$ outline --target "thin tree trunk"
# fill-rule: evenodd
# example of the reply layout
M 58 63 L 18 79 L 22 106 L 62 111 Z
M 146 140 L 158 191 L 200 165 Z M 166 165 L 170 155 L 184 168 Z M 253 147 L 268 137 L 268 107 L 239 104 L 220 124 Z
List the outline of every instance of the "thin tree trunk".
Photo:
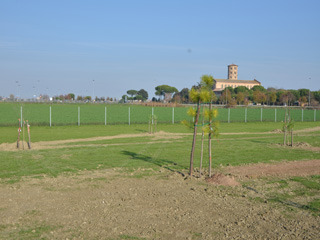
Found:
M 196 118 L 194 124 L 194 132 L 193 137 L 192 148 L 190 158 L 190 168 L 189 173 L 191 177 L 193 174 L 193 167 L 194 155 L 196 140 L 197 130 L 197 126 L 199 118 L 200 110 L 200 102 L 198 102 L 197 105 Z
M 293 129 L 291 129 L 291 147 L 293 147 Z
M 204 124 L 204 109 L 203 107 L 202 122 L 202 134 L 201 149 L 201 155 L 200 164 L 200 168 L 199 173 L 201 178 L 202 171 L 202 167 L 203 155 L 204 139 L 204 132 L 203 128 Z
M 287 108 L 285 111 L 284 127 L 284 143 L 283 143 L 285 147 L 286 145 L 286 140 L 287 126 Z
M 212 157 L 211 144 L 212 132 L 211 134 L 212 122 L 212 101 L 210 101 L 209 110 L 209 131 L 208 140 L 208 144 L 209 150 L 208 148 L 209 154 L 209 176 L 210 178 L 212 174 L 211 170 L 212 172 Z

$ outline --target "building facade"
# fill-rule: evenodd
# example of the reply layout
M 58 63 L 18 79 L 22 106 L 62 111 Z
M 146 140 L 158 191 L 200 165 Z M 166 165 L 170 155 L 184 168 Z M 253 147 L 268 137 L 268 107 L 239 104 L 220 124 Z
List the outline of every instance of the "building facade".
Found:
M 228 65 L 228 79 L 214 79 L 215 82 L 213 91 L 214 91 L 217 96 L 220 96 L 222 92 L 225 88 L 230 87 L 235 88 L 241 86 L 247 87 L 249 89 L 253 88 L 254 86 L 258 86 L 262 83 L 255 79 L 253 80 L 238 80 L 238 65 L 232 64 L 230 65 Z

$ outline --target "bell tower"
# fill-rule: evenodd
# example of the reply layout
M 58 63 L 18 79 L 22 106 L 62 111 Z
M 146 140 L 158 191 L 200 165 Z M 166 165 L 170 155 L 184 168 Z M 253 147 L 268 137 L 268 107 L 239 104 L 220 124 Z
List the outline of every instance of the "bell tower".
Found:
M 238 65 L 232 64 L 230 65 L 228 65 L 228 79 L 231 80 L 238 80 Z

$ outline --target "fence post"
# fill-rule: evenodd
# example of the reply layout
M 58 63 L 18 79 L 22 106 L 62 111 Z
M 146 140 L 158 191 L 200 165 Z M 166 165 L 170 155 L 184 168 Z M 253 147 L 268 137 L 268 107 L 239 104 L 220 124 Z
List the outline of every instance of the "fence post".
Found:
M 314 109 L 314 123 L 316 120 L 316 109 Z
M 129 108 L 129 126 L 130 124 L 130 106 Z
M 262 118 L 263 115 L 263 111 L 261 107 L 261 123 L 262 121 L 263 116 Z
M 172 109 L 172 124 L 174 124 L 174 106 Z
M 228 108 L 228 123 L 230 123 L 230 108 Z
M 247 108 L 245 108 L 245 123 L 247 123 Z
M 277 109 L 275 107 L 275 123 L 277 120 L 277 110 L 276 112 Z
M 22 105 L 20 109 L 21 117 L 21 123 L 20 121 L 21 125 L 21 129 L 22 128 L 23 120 L 23 114 Z
M 78 106 L 78 126 L 80 126 L 80 106 Z
M 302 123 L 304 120 L 304 112 L 302 108 Z
M 151 121 L 152 125 L 154 122 L 153 121 L 154 109 L 152 106 L 152 110 Z
M 105 107 L 105 125 L 107 125 L 107 107 Z
M 52 116 L 51 113 L 51 105 L 50 107 L 50 128 L 52 126 L 52 122 L 51 117 Z

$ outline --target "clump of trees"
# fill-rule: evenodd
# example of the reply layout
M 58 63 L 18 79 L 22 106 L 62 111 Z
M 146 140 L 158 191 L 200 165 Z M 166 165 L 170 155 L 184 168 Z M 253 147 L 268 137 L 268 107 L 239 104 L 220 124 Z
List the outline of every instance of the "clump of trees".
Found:
M 54 97 L 53 99 L 63 101 L 71 101 L 75 100 L 75 95 L 74 93 L 70 93 L 65 95 L 62 94 Z
M 148 92 L 146 90 L 142 89 L 138 90 L 140 91 L 134 90 L 129 90 L 128 89 L 127 94 L 131 96 L 129 98 L 127 95 L 123 95 L 122 98 L 122 99 L 124 102 L 127 98 L 127 101 L 132 101 L 136 100 L 145 101 L 148 99 Z
M 173 94 L 178 92 L 177 88 L 167 85 L 160 85 L 156 87 L 155 86 L 156 93 L 155 91 L 155 95 L 163 98 L 163 101 L 170 101 L 172 98 Z
M 190 102 L 189 93 L 189 89 L 187 88 L 183 88 L 180 92 L 176 92 L 173 96 L 172 100 L 170 101 L 177 103 L 188 103 Z

